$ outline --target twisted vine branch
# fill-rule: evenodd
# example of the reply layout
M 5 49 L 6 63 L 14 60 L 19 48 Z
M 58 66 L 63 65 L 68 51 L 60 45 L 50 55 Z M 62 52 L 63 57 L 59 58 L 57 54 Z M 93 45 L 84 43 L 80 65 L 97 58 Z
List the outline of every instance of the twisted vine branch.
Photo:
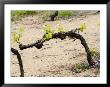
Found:
M 16 56 L 17 54 L 18 63 L 19 61 L 20 73 L 21 73 L 20 77 L 24 77 L 24 72 L 23 65 L 20 53 L 18 52 L 19 51 L 13 48 L 11 48 L 11 52 L 15 54 Z
M 74 32 L 73 30 L 66 32 L 62 32 L 54 33 L 52 36 L 52 38 L 60 38 L 62 40 L 66 38 L 66 36 L 70 37 L 71 38 L 75 38 L 80 40 L 82 45 L 83 45 L 87 54 L 87 60 L 90 66 L 93 66 L 94 64 L 93 59 L 92 59 L 90 50 L 85 40 L 82 35 L 79 34 Z M 46 40 L 42 39 L 39 40 L 32 44 L 24 45 L 20 44 L 19 46 L 20 50 L 21 50 L 35 46 L 35 47 L 39 49 L 42 48 L 43 44 Z

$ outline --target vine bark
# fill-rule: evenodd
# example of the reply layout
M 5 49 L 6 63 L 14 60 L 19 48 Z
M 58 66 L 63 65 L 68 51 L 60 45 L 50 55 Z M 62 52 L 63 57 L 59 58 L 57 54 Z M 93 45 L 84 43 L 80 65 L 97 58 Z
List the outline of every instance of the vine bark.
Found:
M 81 35 L 77 33 L 76 34 L 74 30 L 73 30 L 66 32 L 62 32 L 54 33 L 52 36 L 52 38 L 60 38 L 62 40 L 66 38 L 66 36 L 70 37 L 71 38 L 75 38 L 80 40 L 82 45 L 83 45 L 87 54 L 87 60 L 90 66 L 93 66 L 94 64 L 94 62 L 91 56 L 91 53 L 89 48 L 85 40 L 82 35 Z M 19 46 L 20 50 L 26 49 L 34 46 L 39 49 L 42 48 L 43 44 L 46 40 L 45 39 L 41 39 L 39 40 L 34 43 L 26 45 L 20 44 Z
M 24 72 L 23 65 L 22 61 L 21 56 L 17 49 L 11 48 L 11 52 L 15 54 L 16 56 L 17 54 L 18 63 L 19 61 L 20 73 L 21 73 L 20 77 L 24 77 Z

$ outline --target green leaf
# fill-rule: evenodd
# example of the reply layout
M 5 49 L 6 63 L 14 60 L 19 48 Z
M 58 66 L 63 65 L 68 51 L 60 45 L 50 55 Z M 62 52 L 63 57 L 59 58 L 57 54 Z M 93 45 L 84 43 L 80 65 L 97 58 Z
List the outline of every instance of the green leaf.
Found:
M 45 25 L 44 30 L 45 33 L 54 33 L 54 30 L 51 25 Z
M 59 25 L 58 30 L 58 32 L 66 32 L 66 30 L 63 25 Z
M 17 34 L 15 31 L 13 34 L 13 38 L 14 42 L 17 42 L 18 43 L 20 39 L 20 34 Z
M 52 33 L 48 33 L 49 39 L 53 38 L 52 37 Z
M 45 35 L 44 33 L 44 38 L 47 40 L 51 39 L 54 32 L 54 30 L 52 26 L 51 25 L 48 25 L 44 26 L 44 31 Z
M 84 23 L 80 25 L 80 31 L 83 32 L 84 30 L 85 28 L 86 30 L 86 24 Z
M 45 34 L 45 39 L 48 40 L 52 38 L 52 33 L 47 33 L 49 34 Z

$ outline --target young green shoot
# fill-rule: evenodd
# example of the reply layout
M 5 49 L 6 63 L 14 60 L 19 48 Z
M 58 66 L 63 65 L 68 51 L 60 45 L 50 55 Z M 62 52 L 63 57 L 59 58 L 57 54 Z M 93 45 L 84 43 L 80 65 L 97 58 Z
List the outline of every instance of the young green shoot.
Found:
M 20 26 L 17 32 L 13 32 L 13 39 L 14 43 L 16 43 L 20 44 L 20 40 L 24 31 L 24 27 L 22 26 L 21 28 Z
M 52 38 L 53 33 L 54 35 L 54 30 L 52 26 L 50 25 L 45 25 L 44 28 L 44 39 L 47 40 L 53 39 Z
M 86 24 L 84 23 L 83 22 L 80 26 L 79 31 L 83 32 L 86 28 Z
M 59 25 L 58 30 L 58 32 L 66 32 L 66 31 L 63 25 Z

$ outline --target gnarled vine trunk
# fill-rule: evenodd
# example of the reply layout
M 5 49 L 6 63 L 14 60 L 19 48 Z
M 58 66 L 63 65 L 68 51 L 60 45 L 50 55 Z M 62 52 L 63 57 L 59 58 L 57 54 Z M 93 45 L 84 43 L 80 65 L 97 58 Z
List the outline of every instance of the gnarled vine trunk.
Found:
M 70 37 L 71 38 L 75 38 L 80 40 L 82 45 L 83 45 L 87 54 L 87 60 L 90 66 L 93 66 L 94 64 L 92 57 L 91 58 L 91 53 L 87 44 L 85 40 L 80 34 L 76 33 L 72 30 L 71 31 L 65 32 L 54 33 L 52 36 L 52 38 L 60 38 L 62 40 L 66 38 L 66 36 Z M 46 40 L 42 39 L 40 40 L 39 40 L 32 44 L 24 45 L 20 44 L 19 46 L 20 50 L 21 50 L 35 46 L 35 47 L 39 49 L 42 48 L 43 44 Z
M 20 77 L 24 77 L 24 72 L 23 65 L 22 61 L 21 56 L 17 49 L 11 48 L 11 52 L 15 54 L 16 56 L 17 54 L 17 58 L 19 63 L 20 73 L 21 73 Z

